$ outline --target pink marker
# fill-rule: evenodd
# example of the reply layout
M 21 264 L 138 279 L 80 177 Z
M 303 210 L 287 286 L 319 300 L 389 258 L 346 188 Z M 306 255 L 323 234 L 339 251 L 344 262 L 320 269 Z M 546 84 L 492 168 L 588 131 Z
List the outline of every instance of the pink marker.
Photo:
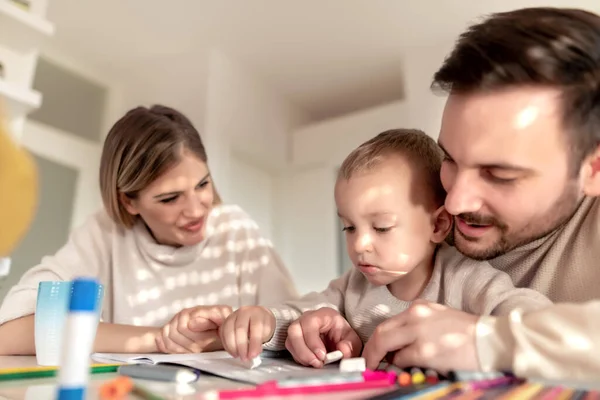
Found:
M 308 395 L 313 394 L 334 393 L 347 391 L 375 389 L 395 386 L 396 376 L 395 372 L 379 371 L 373 371 L 367 370 L 362 373 L 363 379 L 360 381 L 339 382 L 339 380 L 328 383 L 326 382 L 320 385 L 316 385 L 312 384 L 304 385 L 299 382 L 297 386 L 280 386 L 277 381 L 270 381 L 251 389 L 228 390 L 205 394 L 202 398 L 213 400 L 268 397 L 274 396 Z M 313 381 L 314 377 L 309 378 Z

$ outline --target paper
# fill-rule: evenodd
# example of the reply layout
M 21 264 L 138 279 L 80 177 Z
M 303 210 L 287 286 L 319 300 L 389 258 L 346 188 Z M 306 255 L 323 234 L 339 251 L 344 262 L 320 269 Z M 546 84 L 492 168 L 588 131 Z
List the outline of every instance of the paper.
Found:
M 292 360 L 275 358 L 267 358 L 263 357 L 261 365 L 253 369 L 249 369 L 238 359 L 232 357 L 225 351 L 192 354 L 119 354 L 97 353 L 92 354 L 92 359 L 98 362 L 110 362 L 139 363 L 155 364 L 160 363 L 171 363 L 194 368 L 212 374 L 232 380 L 253 384 L 258 384 L 273 380 L 281 380 L 291 378 L 301 378 L 321 375 L 325 369 L 329 372 L 339 370 L 335 365 L 328 365 L 321 369 L 301 366 Z

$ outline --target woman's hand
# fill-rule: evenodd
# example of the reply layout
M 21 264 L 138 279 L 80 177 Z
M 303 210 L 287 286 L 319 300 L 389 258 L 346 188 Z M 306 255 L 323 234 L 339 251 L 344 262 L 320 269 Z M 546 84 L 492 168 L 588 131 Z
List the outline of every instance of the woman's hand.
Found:
M 220 336 L 224 349 L 234 357 L 238 357 L 244 361 L 248 360 L 260 355 L 262 348 L 262 344 L 268 341 L 272 336 L 275 330 L 276 320 L 271 311 L 264 307 L 258 306 L 249 306 L 241 308 L 229 316 L 223 324 L 220 330 Z
M 219 337 L 218 330 L 225 320 L 232 312 L 231 306 L 218 305 L 213 306 L 199 306 L 185 309 L 181 311 L 172 318 L 170 322 L 163 326 L 160 333 L 156 336 L 156 344 L 159 351 L 165 353 L 197 353 L 216 350 L 222 347 Z

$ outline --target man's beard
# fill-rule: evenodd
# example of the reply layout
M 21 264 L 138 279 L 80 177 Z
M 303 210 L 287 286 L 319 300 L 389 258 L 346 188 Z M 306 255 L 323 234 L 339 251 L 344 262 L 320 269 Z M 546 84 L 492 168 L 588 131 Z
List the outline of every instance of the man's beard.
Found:
M 490 225 L 500 231 L 500 238 L 486 248 L 478 249 L 471 248 L 468 243 L 476 243 L 477 239 L 464 236 L 460 231 L 455 222 L 451 237 L 447 241 L 452 244 L 462 253 L 466 256 L 476 260 L 489 260 L 505 254 L 521 246 L 532 242 L 547 235 L 568 221 L 580 204 L 579 192 L 575 184 L 569 183 L 562 194 L 548 211 L 546 215 L 540 217 L 533 221 L 517 232 L 511 232 L 510 227 L 491 216 L 484 216 L 474 213 L 465 213 L 457 216 L 469 224 Z

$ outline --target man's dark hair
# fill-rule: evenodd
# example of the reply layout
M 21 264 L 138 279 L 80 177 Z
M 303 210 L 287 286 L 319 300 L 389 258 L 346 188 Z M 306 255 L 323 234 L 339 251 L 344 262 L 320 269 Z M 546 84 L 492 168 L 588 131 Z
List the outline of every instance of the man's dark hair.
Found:
M 583 10 L 554 8 L 526 8 L 513 11 L 493 14 L 481 22 L 470 27 L 459 38 L 454 49 L 434 76 L 431 88 L 451 93 L 468 93 L 497 90 L 517 86 L 537 86 L 554 87 L 561 90 L 563 103 L 563 123 L 569 134 L 567 143 L 572 149 L 572 166 L 577 173 L 584 158 L 592 153 L 600 144 L 600 16 Z

